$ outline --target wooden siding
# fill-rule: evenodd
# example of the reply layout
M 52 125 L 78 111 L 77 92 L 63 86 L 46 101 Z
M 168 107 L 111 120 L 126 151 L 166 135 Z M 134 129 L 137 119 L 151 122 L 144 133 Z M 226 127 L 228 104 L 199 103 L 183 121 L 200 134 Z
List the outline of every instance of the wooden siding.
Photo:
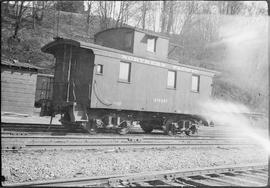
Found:
M 121 59 L 119 59 L 95 55 L 95 64 L 103 64 L 103 75 L 94 75 L 93 82 L 97 84 L 93 89 L 91 100 L 91 108 L 105 108 L 129 110 L 177 113 L 200 113 L 198 105 L 200 101 L 208 99 L 211 94 L 211 89 L 212 77 L 200 75 L 200 93 L 195 93 L 191 91 L 191 81 L 192 73 L 189 72 L 177 71 L 176 89 L 167 89 L 167 73 L 169 69 L 161 67 L 157 67 L 152 65 L 147 65 L 134 62 L 131 62 L 131 79 L 130 83 L 121 82 L 118 80 L 120 63 Z
M 35 97 L 35 96 L 37 73 L 36 71 L 29 71 L 18 69 L 3 67 L 1 67 L 1 112 L 13 112 L 25 114 L 32 114 L 33 112 Z
M 57 48 L 55 55 L 56 60 L 55 79 L 53 89 L 53 98 L 54 104 L 58 104 L 60 105 L 68 99 L 70 101 L 75 101 L 75 97 L 77 102 L 84 104 L 89 104 L 89 97 L 90 99 L 89 93 L 91 93 L 91 87 L 94 62 L 94 56 L 92 51 L 88 49 L 78 48 L 73 46 L 71 51 L 71 45 L 62 45 Z M 69 60 L 71 56 L 70 78 L 70 82 L 69 97 L 67 97 L 68 87 L 68 80 Z M 72 50 L 72 55 L 69 54 Z
M 91 86 L 93 73 L 94 65 L 94 55 L 92 51 L 87 49 L 80 48 L 77 52 L 77 55 L 76 66 L 73 67 L 71 75 L 71 82 L 75 84 L 76 85 L 70 84 L 72 85 L 70 91 L 70 96 L 72 96 L 72 100 L 74 100 L 73 92 L 73 90 L 76 98 L 76 101 L 81 104 L 89 105 L 92 85 Z
M 53 96 L 53 100 L 55 104 L 62 103 L 60 102 L 66 101 L 67 93 L 67 80 L 68 64 L 68 60 L 69 56 L 68 51 L 71 49 L 66 46 L 68 45 L 59 45 L 55 50 L 55 57 L 56 59 L 55 64 L 55 68 L 54 79 L 55 77 L 53 88 L 53 92 L 54 92 Z
M 168 51 L 168 47 L 169 43 L 168 39 L 156 36 L 156 50 L 155 52 L 151 52 L 147 51 L 147 39 L 150 34 L 145 33 L 140 31 L 128 28 L 120 28 L 114 29 L 116 28 L 112 29 L 109 29 L 99 33 L 95 35 L 95 42 L 96 44 L 112 48 L 129 52 L 133 53 L 135 55 L 142 57 L 156 58 L 167 61 Z M 129 32 L 130 33 L 131 33 L 130 37 L 128 37 Z
M 155 52 L 151 52 L 147 51 L 147 36 L 145 33 L 141 32 L 135 31 L 134 38 L 134 48 L 133 52 L 135 56 L 136 55 L 146 58 L 157 58 L 161 60 L 167 61 L 168 51 L 168 47 L 169 43 L 168 39 L 157 37 L 156 42 L 156 50 Z
M 126 110 L 149 111 L 157 112 L 197 114 L 200 113 L 198 103 L 209 98 L 211 94 L 211 87 L 212 79 L 216 72 L 214 71 L 201 68 L 178 64 L 174 61 L 162 60 L 155 57 L 149 58 L 149 55 L 142 58 L 130 53 L 89 43 L 71 41 L 63 39 L 58 40 L 48 44 L 43 48 L 45 52 L 53 53 L 56 58 L 55 83 L 54 88 L 54 104 L 64 105 L 67 97 L 67 77 L 70 54 L 70 44 L 76 44 L 81 47 L 74 47 L 72 51 L 71 80 L 75 81 L 75 91 L 78 101 L 84 104 L 89 104 L 89 92 L 91 93 L 90 108 L 102 108 Z M 119 81 L 119 69 L 121 61 L 131 63 L 131 79 L 130 83 L 122 82 Z M 167 80 L 168 70 L 173 70 L 177 72 L 176 89 L 167 89 Z M 200 75 L 200 92 L 196 93 L 191 91 L 191 86 L 192 74 Z M 93 74 L 93 61 L 95 65 L 99 64 L 103 65 L 103 74 Z M 74 100 L 72 91 L 74 86 L 71 85 L 69 96 L 70 101 Z M 81 89 L 78 89 L 78 84 Z

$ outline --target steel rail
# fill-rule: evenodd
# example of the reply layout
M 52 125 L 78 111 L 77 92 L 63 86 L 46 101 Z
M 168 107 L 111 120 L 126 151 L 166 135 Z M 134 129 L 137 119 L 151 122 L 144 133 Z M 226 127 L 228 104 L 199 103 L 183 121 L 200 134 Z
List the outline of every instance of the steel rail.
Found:
M 72 134 L 77 133 L 77 134 L 81 133 L 83 135 L 88 135 L 88 132 L 81 128 L 78 128 L 71 130 L 68 129 L 62 125 L 56 124 L 49 124 L 29 123 L 13 123 L 1 122 L 1 127 L 2 133 L 13 135 L 38 134 L 52 134 L 50 135 L 57 134 L 61 135 Z M 231 135 L 230 132 L 227 135 L 226 131 L 218 132 L 212 132 L 208 130 L 200 130 L 198 135 L 191 135 L 191 137 L 209 137 L 207 138 L 214 137 L 228 137 L 228 135 Z M 130 133 L 127 135 L 147 135 L 139 129 L 133 128 L 132 128 Z M 161 133 L 159 133 L 155 132 L 151 134 L 156 136 L 159 135 L 166 136 Z M 97 134 L 101 134 L 103 133 L 99 133 Z
M 43 131 L 39 130 L 35 130 L 35 132 L 19 131 L 10 131 L 2 130 L 1 134 L 4 135 L 35 135 L 40 136 L 38 135 L 50 136 L 54 135 L 65 136 L 89 136 L 93 137 L 98 136 L 106 136 L 115 137 L 120 136 L 120 135 L 112 133 L 103 133 L 91 134 L 91 135 L 86 132 L 78 131 L 71 132 L 67 130 L 62 131 L 50 129 L 51 130 Z M 188 136 L 183 134 L 181 135 L 169 136 L 162 133 L 156 132 L 149 134 L 141 132 L 130 132 L 129 134 L 125 135 L 121 135 L 121 137 L 125 136 L 134 137 L 160 137 L 167 138 L 165 137 L 172 138 L 180 137 L 189 138 L 224 138 L 233 137 L 240 138 L 233 135 L 231 136 L 228 134 L 201 134 Z
M 41 181 L 7 184 L 3 184 L 3 186 L 8 187 L 22 187 L 45 186 L 66 186 L 70 187 L 79 186 L 97 186 L 104 185 L 112 187 L 134 185 L 134 183 L 141 183 L 149 181 L 153 181 L 160 180 L 158 181 L 168 182 L 167 186 L 168 185 L 180 186 L 184 184 L 190 186 L 190 184 L 184 182 L 192 182 L 191 176 L 204 176 L 210 174 L 217 174 L 232 173 L 247 172 L 247 174 L 251 174 L 251 170 L 264 170 L 268 168 L 267 164 L 260 163 L 260 164 L 237 165 L 237 166 L 233 165 L 225 166 L 213 167 L 190 169 L 174 170 L 149 172 L 139 173 L 135 173 L 124 175 L 115 175 L 92 177 L 81 178 L 65 179 L 53 180 Z M 246 180 L 250 183 L 252 183 L 251 179 L 250 181 Z M 185 180 L 180 182 L 179 179 Z M 228 181 L 227 185 L 231 185 Z M 224 180 L 223 183 L 227 184 Z M 210 181 L 212 179 L 209 177 Z
M 223 139 L 219 138 L 217 139 L 179 138 L 165 138 L 145 137 L 141 138 L 119 137 L 111 138 L 113 137 L 76 137 L 54 136 L 26 136 L 22 135 L 18 136 L 7 136 L 3 135 L 1 139 L 2 143 L 1 148 L 3 150 L 16 150 L 20 149 L 24 150 L 33 149 L 31 150 L 64 149 L 85 149 L 118 148 L 157 148 L 180 147 L 184 147 L 188 146 L 192 147 L 199 146 L 231 146 L 240 145 L 242 146 L 247 145 L 249 146 L 255 144 L 243 139 L 237 139 L 227 138 Z
M 138 140 L 136 141 L 143 140 L 156 140 L 160 141 L 169 140 L 242 140 L 246 138 L 230 137 L 209 138 L 201 137 L 195 137 L 191 136 L 187 137 L 175 136 L 169 136 L 165 135 L 157 136 L 150 136 L 140 135 L 142 136 L 136 135 L 137 136 L 129 135 L 122 136 L 118 135 L 113 135 L 109 136 L 105 135 L 27 135 L 21 134 L 15 135 L 5 134 L 1 134 L 1 138 L 20 139 L 68 139 L 89 140 L 116 140 L 114 139 L 123 140 Z

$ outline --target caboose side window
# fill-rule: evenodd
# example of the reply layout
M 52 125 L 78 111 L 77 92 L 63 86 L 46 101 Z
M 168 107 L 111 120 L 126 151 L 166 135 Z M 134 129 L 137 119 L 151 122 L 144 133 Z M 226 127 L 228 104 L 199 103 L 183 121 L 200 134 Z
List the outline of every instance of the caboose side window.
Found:
M 168 88 L 172 88 L 175 89 L 176 87 L 176 71 L 174 71 L 168 70 L 168 74 L 167 85 Z
M 191 90 L 194 92 L 199 92 L 200 78 L 200 76 L 198 75 L 192 75 L 192 86 Z
M 155 52 L 156 50 L 156 38 L 154 37 L 152 38 L 148 38 L 147 41 L 147 51 L 151 52 Z
M 130 77 L 131 67 L 131 63 L 124 62 L 120 62 L 119 78 L 119 81 L 130 82 Z
M 103 74 L 103 65 L 99 64 L 97 64 L 96 67 L 96 74 Z

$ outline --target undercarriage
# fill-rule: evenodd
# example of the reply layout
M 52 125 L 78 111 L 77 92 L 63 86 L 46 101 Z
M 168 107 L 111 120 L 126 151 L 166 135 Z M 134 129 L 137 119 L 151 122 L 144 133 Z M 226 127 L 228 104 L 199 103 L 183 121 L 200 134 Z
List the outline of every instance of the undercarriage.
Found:
M 185 114 L 180 114 L 160 113 L 154 112 L 132 111 L 123 110 L 103 109 L 95 109 L 85 108 L 75 103 L 73 105 L 67 106 L 62 110 L 61 123 L 67 127 L 71 129 L 81 127 L 86 130 L 91 134 L 94 134 L 98 132 L 107 132 L 109 131 L 116 132 L 119 134 L 126 134 L 133 128 L 135 123 L 139 124 L 142 129 L 145 133 L 150 133 L 154 130 L 162 130 L 165 134 L 169 135 L 184 134 L 189 135 L 193 135 L 198 133 L 198 125 L 201 124 L 208 126 L 208 124 L 206 120 L 198 116 Z

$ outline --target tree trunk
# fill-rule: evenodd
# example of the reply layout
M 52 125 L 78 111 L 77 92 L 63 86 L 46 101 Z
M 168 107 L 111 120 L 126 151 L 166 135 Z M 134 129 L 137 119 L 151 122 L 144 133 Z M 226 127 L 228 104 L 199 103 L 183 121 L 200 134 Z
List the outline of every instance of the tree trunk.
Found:
M 163 0 L 163 5 L 161 19 L 161 32 L 165 32 L 166 21 L 167 9 L 167 1 L 165 0 Z
M 86 33 L 88 34 L 90 27 L 90 18 L 91 14 L 92 2 L 91 1 L 89 2 L 88 3 L 87 18 Z
M 122 26 L 124 21 L 124 20 L 126 9 L 125 5 L 126 6 L 127 6 L 124 1 L 123 5 L 121 17 L 120 26 Z
M 129 3 L 131 2 L 126 2 L 126 5 L 124 13 L 125 13 L 124 16 L 125 17 L 124 22 L 127 23 L 128 23 L 129 15 L 129 8 L 130 4 Z M 123 24 L 122 22 L 121 27 Z
M 39 23 L 41 23 L 43 19 L 44 15 L 45 3 L 46 2 L 42 1 L 42 7 L 41 14 L 38 18 Z
M 124 4 L 123 6 L 124 2 L 122 0 L 120 4 L 120 9 L 118 14 L 115 27 L 118 27 L 119 26 L 120 18 L 121 20 L 121 15 L 123 12 L 123 8 Z
M 32 7 L 32 26 L 33 30 L 35 30 L 35 26 L 36 16 L 35 3 L 33 0 L 32 4 L 33 2 Z
M 146 16 L 147 6 L 146 8 L 147 4 L 146 3 L 148 2 L 143 1 L 142 12 L 142 29 L 145 29 Z
M 9 14 L 9 2 L 11 1 L 7 1 L 4 3 L 2 3 L 4 10 L 4 12 L 6 15 Z
M 174 1 L 170 1 L 169 15 L 167 29 L 167 33 L 169 34 L 171 30 L 171 28 L 173 24 L 174 18 L 173 13 L 174 15 L 173 7 L 174 9 Z
M 23 11 L 23 7 L 24 1 L 23 2 L 22 0 L 20 5 L 18 4 L 17 3 L 16 14 L 16 18 L 13 37 L 15 39 L 19 38 L 18 37 L 18 32 L 20 28 L 22 15 Z

